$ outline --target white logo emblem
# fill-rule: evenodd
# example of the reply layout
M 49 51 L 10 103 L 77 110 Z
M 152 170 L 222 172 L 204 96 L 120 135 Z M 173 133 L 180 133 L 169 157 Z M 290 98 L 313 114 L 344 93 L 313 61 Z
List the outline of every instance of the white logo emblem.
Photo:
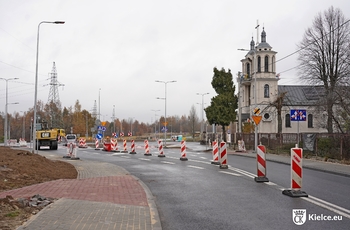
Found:
M 292 214 L 293 222 L 297 225 L 303 225 L 305 223 L 306 219 L 306 209 L 294 209 L 292 210 Z

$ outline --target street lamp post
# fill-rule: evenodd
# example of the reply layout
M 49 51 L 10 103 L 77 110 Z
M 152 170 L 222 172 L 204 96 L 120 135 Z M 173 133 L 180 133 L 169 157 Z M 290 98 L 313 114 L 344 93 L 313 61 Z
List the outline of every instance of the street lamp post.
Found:
M 5 111 L 5 115 L 4 132 L 4 146 L 7 146 L 8 128 L 8 81 L 13 80 L 19 79 L 17 78 L 7 78 L 9 79 L 4 78 L 0 78 L 1 79 L 6 81 L 6 94 Z M 16 104 L 18 104 L 17 102 Z
M 165 142 L 164 146 L 166 146 L 166 135 L 167 129 L 166 114 L 166 110 L 167 106 L 166 108 L 167 102 L 166 104 L 167 99 L 166 101 L 167 95 L 167 84 L 169 83 L 173 83 L 177 81 L 172 80 L 174 81 L 161 81 L 157 80 L 154 82 L 164 83 L 165 85 L 165 96 L 166 97 L 162 98 L 157 97 L 157 99 L 161 99 L 165 100 L 165 120 L 164 124 L 165 122 L 164 127 L 164 144 Z
M 203 125 L 204 115 L 204 95 L 208 95 L 210 93 L 206 93 L 200 94 L 202 93 L 197 93 L 197 95 L 201 95 L 202 96 L 202 100 L 201 109 L 202 110 L 201 113 L 201 136 L 203 135 L 203 131 L 204 129 Z
M 39 37 L 40 25 L 44 23 L 60 24 L 64 24 L 66 22 L 62 21 L 55 21 L 51 22 L 47 21 L 43 21 L 38 24 L 37 37 L 37 42 L 36 59 L 36 63 L 35 82 L 35 89 L 34 106 L 33 131 L 33 153 L 34 153 L 36 145 L 36 123 L 37 105 L 37 97 L 38 79 L 38 65 L 39 47 Z

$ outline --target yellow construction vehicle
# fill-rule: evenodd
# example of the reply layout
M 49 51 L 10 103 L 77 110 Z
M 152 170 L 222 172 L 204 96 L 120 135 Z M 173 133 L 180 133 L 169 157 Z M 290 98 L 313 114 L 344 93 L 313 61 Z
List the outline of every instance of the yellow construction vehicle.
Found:
M 50 150 L 57 150 L 58 148 L 58 133 L 57 129 L 53 129 L 48 127 L 48 125 L 46 121 L 43 120 L 39 123 L 37 123 L 36 130 L 36 138 L 37 142 L 35 146 L 36 146 L 36 149 L 40 149 L 41 146 L 49 146 Z

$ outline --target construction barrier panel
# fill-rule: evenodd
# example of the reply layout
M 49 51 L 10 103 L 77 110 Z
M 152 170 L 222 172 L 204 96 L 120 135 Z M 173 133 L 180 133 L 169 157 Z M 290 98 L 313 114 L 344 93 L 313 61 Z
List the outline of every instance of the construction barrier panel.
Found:
M 163 149 L 163 145 L 162 140 L 159 139 L 158 142 L 158 149 L 159 153 L 158 157 L 165 157 Z
M 27 147 L 27 142 L 22 138 L 20 138 L 19 141 L 19 146 L 22 147 Z
M 180 160 L 183 161 L 187 161 L 188 159 L 186 156 L 186 143 L 183 139 L 181 142 L 181 155 Z
M 68 158 L 72 160 L 77 160 L 81 158 L 77 157 L 77 151 L 76 144 L 72 142 L 70 143 L 68 143 L 67 146 L 67 155 L 62 157 L 64 158 Z
M 95 150 L 100 150 L 99 147 L 99 139 L 96 138 L 95 141 Z
M 119 149 L 118 144 L 118 143 L 117 139 L 111 139 L 112 149 L 113 152 L 119 152 L 121 151 L 117 149 Z
M 269 182 L 268 178 L 266 176 L 266 150 L 265 146 L 260 144 L 260 145 L 257 146 L 257 177 L 254 178 L 256 182 Z
M 218 149 L 218 143 L 217 141 L 213 141 L 212 143 L 213 149 L 213 162 L 212 160 L 211 164 L 219 165 L 220 164 L 219 160 Z
M 226 142 L 221 142 L 220 145 L 220 169 L 226 169 L 228 168 L 227 161 L 227 149 Z
M 298 147 L 297 143 L 295 148 L 291 148 L 291 189 L 285 190 L 282 191 L 282 194 L 287 195 L 293 197 L 308 197 L 307 193 L 303 191 L 301 191 L 302 185 L 302 163 L 303 149 Z
M 148 140 L 144 140 L 144 147 L 145 151 L 144 155 L 146 156 L 150 156 L 153 154 L 150 153 Z
M 84 138 L 81 138 L 79 141 L 79 146 L 77 147 L 82 148 L 87 148 L 86 141 Z
M 134 140 L 131 140 L 131 150 L 130 154 L 136 154 L 135 149 L 135 144 Z
M 128 153 L 127 148 L 127 143 L 126 139 L 123 139 L 123 151 L 120 152 L 124 153 Z

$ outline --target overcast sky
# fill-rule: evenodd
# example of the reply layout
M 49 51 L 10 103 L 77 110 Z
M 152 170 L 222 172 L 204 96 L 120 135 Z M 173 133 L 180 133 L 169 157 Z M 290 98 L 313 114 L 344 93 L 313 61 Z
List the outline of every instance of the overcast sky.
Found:
M 196 94 L 210 93 L 204 96 L 204 107 L 210 105 L 210 98 L 216 95 L 211 85 L 214 67 L 230 69 L 236 79 L 236 73 L 241 70 L 241 61 L 247 53 L 236 50 L 241 48 L 248 49 L 252 36 L 256 42 L 256 27 L 258 19 L 260 24 L 259 39 L 264 26 L 267 36 L 267 41 L 277 53 L 277 60 L 295 52 L 306 28 L 310 27 L 315 16 L 333 6 L 342 10 L 346 18 L 350 18 L 350 5 L 348 0 L 294 0 L 290 1 L 270 0 L 261 1 L 207 0 L 143 0 L 113 1 L 101 0 L 97 1 L 87 0 L 0 0 L 0 78 L 20 78 L 14 81 L 8 81 L 8 111 L 11 115 L 15 112 L 26 111 L 34 106 L 36 51 L 38 24 L 42 21 L 65 21 L 64 25 L 48 24 L 41 24 L 39 48 L 38 100 L 48 101 L 50 86 L 49 74 L 55 61 L 58 75 L 58 82 L 65 85 L 58 88 L 62 107 L 74 106 L 76 99 L 80 102 L 82 108 L 92 112 L 95 99 L 99 107 L 99 95 L 101 120 L 111 120 L 114 104 L 116 118 L 123 119 L 133 118 L 143 122 L 153 123 L 155 115 L 154 110 L 161 110 L 156 114 L 164 116 L 165 110 L 165 101 L 156 97 L 165 98 L 165 84 L 154 81 L 178 81 L 167 85 L 167 116 L 180 115 L 188 115 L 192 105 L 195 105 L 200 118 L 202 97 Z M 298 65 L 296 54 L 277 63 L 277 73 L 281 72 L 280 85 L 300 84 L 296 70 L 288 70 Z M 4 80 L 0 80 L 0 111 L 5 112 L 6 85 Z

